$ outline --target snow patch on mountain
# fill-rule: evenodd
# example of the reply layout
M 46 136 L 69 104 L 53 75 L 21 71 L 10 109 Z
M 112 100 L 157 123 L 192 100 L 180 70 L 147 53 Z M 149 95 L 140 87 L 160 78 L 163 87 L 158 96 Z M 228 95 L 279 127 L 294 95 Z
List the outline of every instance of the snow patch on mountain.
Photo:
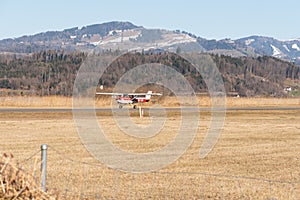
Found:
M 138 50 L 142 49 L 146 50 L 153 49 L 162 48 L 162 49 L 170 47 L 173 45 L 184 44 L 192 43 L 196 43 L 197 41 L 197 39 L 189 36 L 190 35 L 185 34 L 171 33 L 166 33 L 162 35 L 163 39 L 155 41 L 155 43 L 140 43 L 138 48 L 135 47 L 129 50 Z
M 225 39 L 224 42 L 228 44 L 235 44 L 235 41 L 231 39 Z
M 125 42 L 136 39 L 138 37 L 141 35 L 141 31 L 139 30 L 127 30 L 123 31 L 119 30 L 114 30 L 109 33 L 108 36 L 107 36 L 100 40 L 95 42 L 91 42 L 91 44 L 98 46 L 99 45 L 103 45 L 111 43 L 118 43 Z
M 293 44 L 292 47 L 294 49 L 298 51 L 300 51 L 300 49 L 298 45 L 297 44 Z
M 283 45 L 284 49 L 289 52 L 290 52 L 290 49 L 286 46 L 288 45 Z
M 247 45 L 247 46 L 251 44 L 251 43 L 255 41 L 255 39 L 249 39 L 245 41 L 245 45 Z
M 170 46 L 176 44 L 184 43 L 197 42 L 197 39 L 189 36 L 185 34 L 180 34 L 174 33 L 172 34 L 167 34 L 163 35 L 164 40 L 161 43 L 160 41 L 161 46 Z
M 278 48 L 273 45 L 271 45 L 271 46 L 273 50 L 273 56 L 278 56 L 282 54 L 282 53 Z
M 137 42 L 136 38 L 142 37 L 142 30 L 140 29 L 133 29 L 131 30 L 127 30 L 121 31 L 115 30 L 110 32 L 107 36 L 96 41 L 90 42 L 91 44 L 105 48 L 107 48 L 110 46 L 127 45 L 127 47 L 131 50 L 130 46 L 131 48 L 132 46 L 134 50 L 136 50 L 135 46 L 140 46 L 140 47 L 136 49 L 141 49 L 162 48 L 166 48 L 175 45 L 182 44 L 193 43 L 197 44 L 197 39 L 190 36 L 186 34 L 180 33 L 174 33 L 167 31 L 161 31 L 162 35 L 161 34 L 162 38 L 155 41 L 146 43 L 144 42 Z

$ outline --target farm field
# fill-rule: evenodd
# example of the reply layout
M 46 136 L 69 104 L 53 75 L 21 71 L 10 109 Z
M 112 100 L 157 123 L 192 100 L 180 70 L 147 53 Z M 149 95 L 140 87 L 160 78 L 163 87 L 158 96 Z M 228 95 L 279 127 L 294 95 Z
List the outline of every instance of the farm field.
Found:
M 40 144 L 49 144 L 48 154 L 47 187 L 49 192 L 58 195 L 60 199 L 160 199 L 164 198 L 177 199 L 298 199 L 300 195 L 300 122 L 300 110 L 227 110 L 225 122 L 221 135 L 215 147 L 208 156 L 202 159 L 199 158 L 199 150 L 208 129 L 211 115 L 210 111 L 200 111 L 200 125 L 196 136 L 191 145 L 181 157 L 173 163 L 156 172 L 134 174 L 111 169 L 91 156 L 80 141 L 73 118 L 72 112 L 57 111 L 49 112 L 0 112 L 0 153 L 14 154 L 14 160 L 27 171 L 39 178 L 40 150 Z M 175 111 L 168 111 L 165 124 L 160 134 L 148 139 L 137 139 L 122 133 L 110 112 L 102 111 L 96 113 L 98 122 L 112 143 L 124 150 L 139 153 L 155 151 L 167 145 L 174 137 L 181 120 L 180 113 Z M 272 106 L 287 107 L 299 106 L 299 99 L 280 99 L 272 103 L 267 99 L 246 99 L 244 105 L 241 100 L 232 98 L 229 103 L 233 107 Z M 139 118 L 136 111 L 130 111 L 130 118 L 135 124 L 146 125 L 150 123 L 150 119 L 146 113 L 144 118 Z
M 28 97 L 24 96 L 12 97 L 8 96 L 0 97 L 0 108 L 43 108 L 47 107 L 56 108 L 72 108 L 72 101 L 73 101 L 71 97 L 54 96 L 50 96 L 40 97 L 36 96 Z M 300 106 L 300 98 L 244 98 L 226 97 L 226 107 L 260 107 L 264 106 L 269 107 L 274 107 L 278 106 L 285 107 Z M 164 107 L 178 107 L 179 105 L 178 101 L 176 97 L 168 97 L 158 98 L 154 97 L 149 104 L 145 104 L 146 106 L 150 106 L 154 104 L 158 104 Z M 99 108 L 111 106 L 112 98 L 110 97 L 99 97 L 95 99 L 95 107 Z M 211 107 L 211 99 L 206 96 L 198 96 L 198 103 L 199 107 Z

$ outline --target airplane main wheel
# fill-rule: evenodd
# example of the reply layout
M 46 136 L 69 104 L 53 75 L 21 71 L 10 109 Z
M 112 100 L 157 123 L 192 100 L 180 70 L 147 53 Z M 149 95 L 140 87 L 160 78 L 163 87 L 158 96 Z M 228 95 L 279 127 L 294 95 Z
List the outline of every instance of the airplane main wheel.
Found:
M 133 109 L 136 109 L 136 105 L 133 105 Z
M 121 105 L 119 105 L 119 109 L 122 109 L 123 106 Z

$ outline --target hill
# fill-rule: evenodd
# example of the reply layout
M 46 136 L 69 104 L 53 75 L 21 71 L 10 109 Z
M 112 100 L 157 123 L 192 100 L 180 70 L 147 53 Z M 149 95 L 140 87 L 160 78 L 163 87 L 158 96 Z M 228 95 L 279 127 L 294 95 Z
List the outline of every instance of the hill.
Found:
M 96 48 L 107 49 L 121 48 L 125 46 L 129 50 L 134 50 L 137 46 L 141 49 L 161 49 L 174 52 L 179 48 L 183 52 L 205 52 L 224 55 L 229 55 L 234 57 L 249 56 L 272 56 L 284 60 L 300 64 L 300 40 L 296 39 L 285 41 L 281 41 L 274 38 L 261 36 L 251 36 L 234 40 L 227 38 L 220 40 L 208 40 L 185 31 L 175 30 L 153 29 L 147 29 L 141 26 L 135 25 L 129 22 L 114 22 L 110 22 L 85 26 L 81 28 L 76 27 L 70 28 L 60 31 L 50 31 L 29 36 L 24 36 L 17 38 L 0 40 L 0 54 L 15 53 L 20 53 L 24 54 L 33 53 L 37 53 L 41 51 L 54 50 L 62 50 L 70 52 L 77 51 L 90 51 Z
M 70 96 L 72 93 L 73 85 L 78 69 L 87 57 L 87 54 L 82 52 L 46 51 L 42 51 L 25 57 L 0 56 L 0 95 L 61 95 Z M 299 89 L 299 84 L 300 68 L 292 63 L 280 60 L 276 58 L 267 56 L 259 57 L 245 57 L 235 58 L 230 56 L 210 54 L 222 75 L 227 94 L 233 93 L 242 96 L 286 96 L 296 94 Z M 159 63 L 171 66 L 176 70 L 184 75 L 196 92 L 206 92 L 206 86 L 202 78 L 188 62 L 174 53 L 166 52 L 159 52 L 157 53 L 128 53 L 122 56 L 112 63 L 108 69 L 99 80 L 99 85 L 103 85 L 106 87 L 113 87 L 122 75 L 130 69 L 138 65 L 146 63 Z M 109 56 L 119 54 L 120 52 L 115 52 L 105 51 L 102 56 Z M 284 88 L 292 86 L 293 93 L 287 93 Z

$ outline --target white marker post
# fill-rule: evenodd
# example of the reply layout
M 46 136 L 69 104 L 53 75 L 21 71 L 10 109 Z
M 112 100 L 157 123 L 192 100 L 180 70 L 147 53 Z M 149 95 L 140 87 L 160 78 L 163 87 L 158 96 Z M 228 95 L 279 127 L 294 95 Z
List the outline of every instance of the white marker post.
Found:
M 139 110 L 140 118 L 143 118 L 143 110 L 141 106 L 139 106 Z
M 46 192 L 46 185 L 47 169 L 46 171 L 47 167 L 47 152 L 48 146 L 47 144 L 43 144 L 42 146 L 41 144 L 41 170 L 42 178 L 41 183 L 42 191 Z

